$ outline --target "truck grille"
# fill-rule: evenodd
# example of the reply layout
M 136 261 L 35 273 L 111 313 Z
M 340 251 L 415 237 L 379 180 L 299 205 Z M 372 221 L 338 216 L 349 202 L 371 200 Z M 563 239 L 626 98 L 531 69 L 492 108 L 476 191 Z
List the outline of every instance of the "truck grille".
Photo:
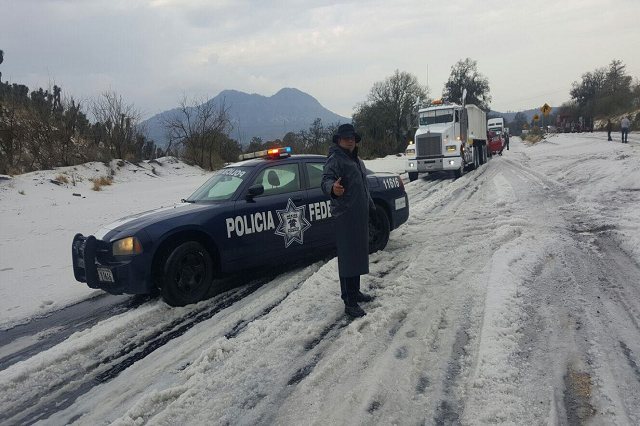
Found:
M 418 157 L 429 156 L 437 156 L 442 155 L 442 147 L 440 135 L 432 136 L 434 135 L 421 135 L 417 137 L 416 145 L 417 147 L 417 153 L 416 153 Z

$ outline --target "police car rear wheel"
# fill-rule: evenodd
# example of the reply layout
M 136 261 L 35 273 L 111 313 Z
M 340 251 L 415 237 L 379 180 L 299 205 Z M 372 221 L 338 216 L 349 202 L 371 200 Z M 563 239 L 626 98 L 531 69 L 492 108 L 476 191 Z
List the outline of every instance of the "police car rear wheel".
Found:
M 376 217 L 369 220 L 369 253 L 373 253 L 380 250 L 383 250 L 386 246 L 388 242 L 390 231 L 390 224 L 389 219 L 383 207 L 376 204 Z
M 179 245 L 171 252 L 164 266 L 161 292 L 162 298 L 171 306 L 182 306 L 200 301 L 208 294 L 213 280 L 213 262 L 208 252 L 199 242 L 189 241 Z

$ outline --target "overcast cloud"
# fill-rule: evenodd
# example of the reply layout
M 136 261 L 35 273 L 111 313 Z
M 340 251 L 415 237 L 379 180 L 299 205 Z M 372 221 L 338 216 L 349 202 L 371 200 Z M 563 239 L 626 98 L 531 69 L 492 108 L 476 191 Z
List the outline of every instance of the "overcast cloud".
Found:
M 0 15 L 0 47 L 6 54 L 1 66 L 2 80 L 25 84 L 31 89 L 55 83 L 76 97 L 87 98 L 112 88 L 144 112 L 145 118 L 176 106 L 181 94 L 214 96 L 226 88 L 270 96 L 283 87 L 295 87 L 316 97 L 325 107 L 344 116 L 351 116 L 355 105 L 365 100 L 372 85 L 390 75 L 397 69 L 415 74 L 423 85 L 429 84 L 432 96 L 439 97 L 453 63 L 468 56 L 478 61 L 479 71 L 489 78 L 493 109 L 501 111 L 528 109 L 547 103 L 555 106 L 569 99 L 570 84 L 587 71 L 607 65 L 613 58 L 623 60 L 630 74 L 640 78 L 640 24 L 640 0 L 487 1 L 469 0 L 435 1 L 423 0 L 367 1 L 145 0 L 4 0 Z

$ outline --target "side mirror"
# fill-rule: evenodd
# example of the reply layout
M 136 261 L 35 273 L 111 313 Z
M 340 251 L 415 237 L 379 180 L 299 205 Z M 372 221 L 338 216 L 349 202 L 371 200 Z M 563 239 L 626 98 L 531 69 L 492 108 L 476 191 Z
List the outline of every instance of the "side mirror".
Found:
M 264 192 L 264 186 L 261 184 L 255 184 L 250 187 L 249 188 L 246 197 L 247 200 L 252 200 L 255 196 L 262 195 Z

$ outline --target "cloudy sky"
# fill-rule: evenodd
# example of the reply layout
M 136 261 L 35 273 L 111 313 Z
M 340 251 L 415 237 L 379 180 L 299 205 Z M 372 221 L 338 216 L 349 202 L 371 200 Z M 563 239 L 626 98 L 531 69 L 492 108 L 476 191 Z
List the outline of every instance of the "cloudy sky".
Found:
M 295 87 L 314 96 L 329 110 L 350 117 L 356 104 L 363 101 L 374 83 L 391 75 L 397 69 L 415 74 L 422 84 L 429 85 L 433 97 L 439 97 L 454 62 L 467 56 L 478 61 L 478 70 L 489 78 L 493 109 L 500 111 L 529 109 L 547 103 L 555 106 L 568 99 L 570 86 L 583 73 L 608 64 L 613 58 L 623 60 L 630 74 L 640 78 L 640 0 L 541 0 L 537 1 L 505 0 L 398 0 L 392 1 L 264 0 L 3 0 L 0 9 L 0 47 L 6 54 L 0 69 L 3 81 L 26 84 L 30 89 L 55 83 L 75 97 L 87 99 L 111 88 L 142 111 L 145 118 L 175 106 L 182 94 L 213 97 L 226 88 L 269 96 L 284 87 Z

